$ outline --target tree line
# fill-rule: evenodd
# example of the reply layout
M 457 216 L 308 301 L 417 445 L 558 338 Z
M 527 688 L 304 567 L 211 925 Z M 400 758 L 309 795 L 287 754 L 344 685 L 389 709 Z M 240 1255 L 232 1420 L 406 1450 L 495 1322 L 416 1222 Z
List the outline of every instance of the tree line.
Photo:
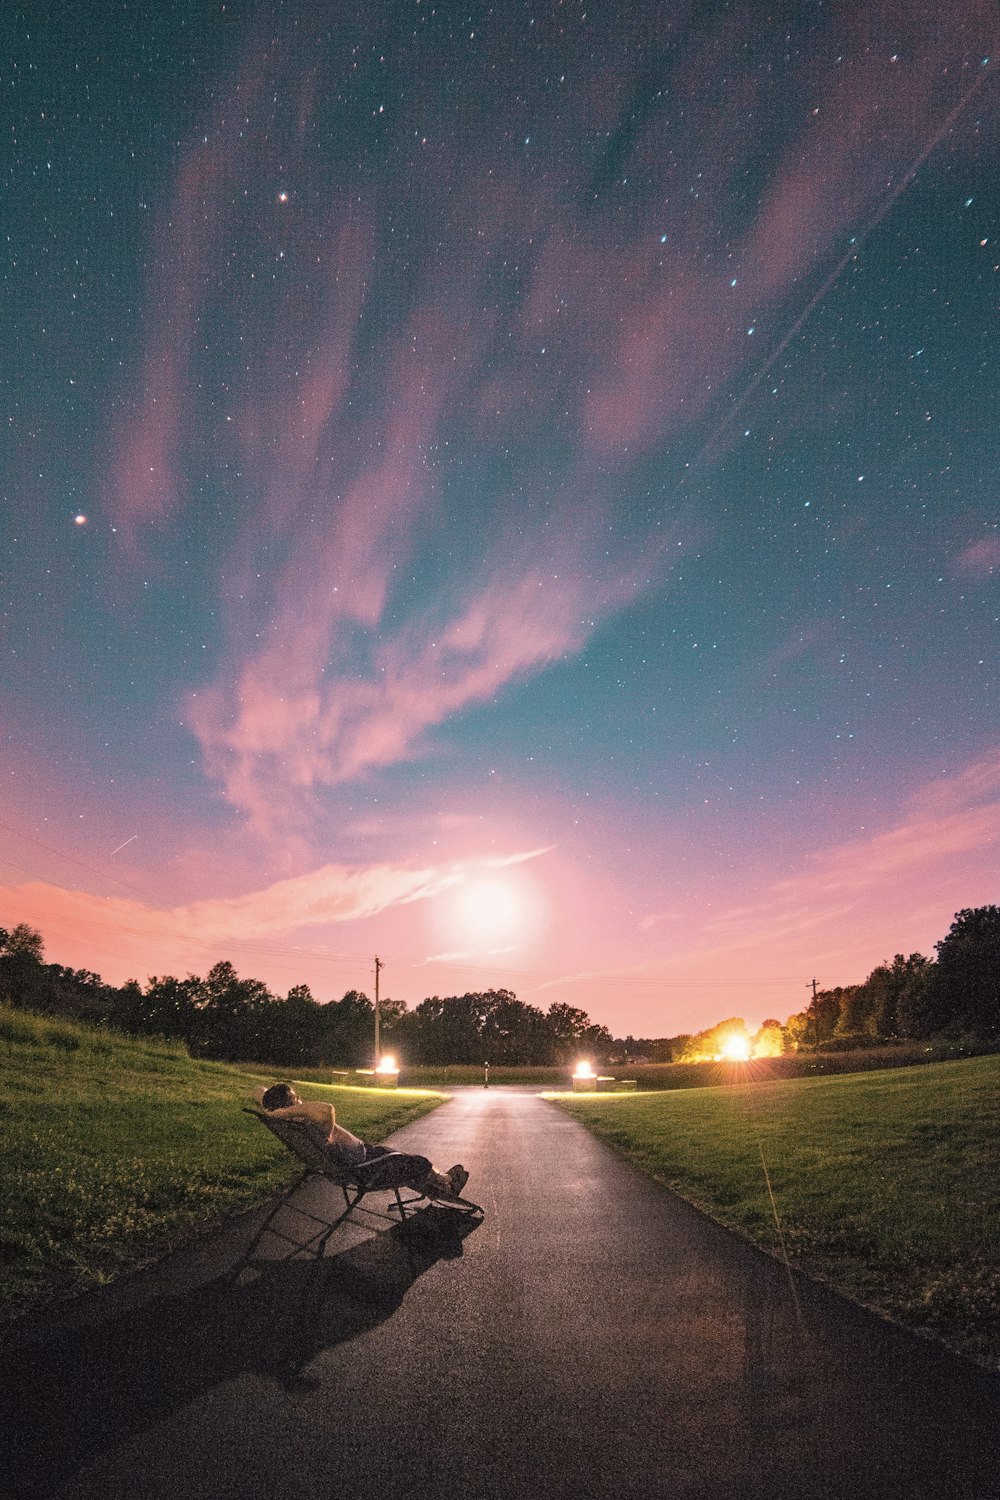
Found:
M 737 1035 L 745 1038 L 755 1056 L 771 1056 L 800 1051 L 848 1051 L 884 1043 L 943 1038 L 962 1038 L 989 1043 L 1000 1042 L 1000 906 L 990 905 L 958 911 L 946 936 L 935 945 L 935 960 L 918 953 L 897 956 L 876 966 L 862 983 L 817 990 L 808 1006 L 781 1022 L 774 1018 L 765 1019 L 756 1033 L 750 1034 L 740 1017 L 729 1018 L 699 1033 L 634 1044 L 637 1049 L 647 1048 L 655 1061 L 696 1061 L 725 1053 L 726 1041 Z
M 259 979 L 240 977 L 230 961 L 217 962 L 204 977 L 151 976 L 144 988 L 133 979 L 118 987 L 105 984 L 97 973 L 45 963 L 43 936 L 24 923 L 9 931 L 0 927 L 0 1001 L 13 1006 L 108 1026 L 128 1033 L 160 1035 L 182 1040 L 194 1056 L 218 1060 L 264 1062 L 284 1067 L 327 1066 L 354 1068 L 373 1065 L 374 1005 L 367 995 L 351 989 L 339 1000 L 319 1002 L 305 984 L 294 985 L 284 997 L 273 994 Z M 411 1064 L 555 1065 L 565 1063 L 583 1052 L 600 1059 L 612 1052 L 615 1041 L 606 1027 L 593 1023 L 584 1011 L 563 1003 L 553 1003 L 546 1012 L 520 1000 L 508 989 L 494 989 L 456 996 L 426 998 L 411 1011 L 403 1002 L 386 999 L 379 1004 L 382 1051 L 397 1051 Z
M 818 991 L 810 1006 L 787 1021 L 786 1031 L 793 1046 L 834 1046 L 842 1048 L 895 1038 L 922 1039 L 941 1035 L 966 1036 L 988 1041 L 1000 1038 L 1000 907 L 992 905 L 958 911 L 946 936 L 935 945 L 935 960 L 920 954 L 900 955 L 877 966 L 862 983 Z
M 424 999 L 411 1010 L 402 1001 L 386 1000 L 379 1005 L 383 1050 L 398 1052 L 409 1064 L 557 1065 L 587 1054 L 595 1063 L 697 1060 L 724 1051 L 727 1038 L 742 1033 L 759 1056 L 804 1050 L 846 1050 L 875 1043 L 962 1035 L 986 1042 L 1000 1041 L 1000 906 L 985 906 L 958 912 L 946 936 L 935 945 L 935 960 L 916 953 L 879 964 L 862 983 L 818 990 L 809 1005 L 783 1022 L 768 1018 L 751 1038 L 739 1017 L 724 1021 L 699 1034 L 662 1038 L 615 1038 L 580 1009 L 557 1001 L 545 1012 L 504 989 Z M 118 987 L 105 984 L 97 973 L 45 962 L 42 935 L 23 922 L 10 930 L 0 927 L 0 1001 L 14 1006 L 130 1031 L 182 1039 L 193 1055 L 220 1060 L 266 1062 L 281 1066 L 371 1066 L 375 1009 L 367 995 L 351 989 L 340 1000 L 318 1001 L 304 983 L 278 997 L 261 980 L 240 977 L 230 962 L 217 962 L 204 977 L 151 977 L 144 988 L 133 979 Z

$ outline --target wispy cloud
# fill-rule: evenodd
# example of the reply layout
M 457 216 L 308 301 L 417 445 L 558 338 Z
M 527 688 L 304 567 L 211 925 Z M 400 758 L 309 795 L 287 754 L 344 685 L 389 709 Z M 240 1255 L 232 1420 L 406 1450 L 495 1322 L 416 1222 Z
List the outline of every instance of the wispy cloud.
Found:
M 640 931 L 649 934 L 670 921 L 669 953 L 659 952 L 638 963 L 569 971 L 547 981 L 541 988 L 602 993 L 611 985 L 659 986 L 662 998 L 719 984 L 742 996 L 737 1003 L 722 996 L 719 1004 L 757 1004 L 752 992 L 742 995 L 741 985 L 752 983 L 763 965 L 768 974 L 793 973 L 797 965 L 826 962 L 828 983 L 854 981 L 893 949 L 939 938 L 952 914 L 947 905 L 952 888 L 965 893 L 965 904 L 976 902 L 970 873 L 993 870 L 1000 847 L 1000 752 L 993 752 L 960 771 L 918 788 L 888 827 L 879 832 L 817 850 L 787 877 L 747 891 L 749 899 L 715 913 L 692 908 L 652 914 L 640 920 Z M 800 979 L 787 984 L 798 1008 Z
M 221 644 L 206 680 L 183 695 L 207 773 L 230 803 L 275 840 L 307 825 L 316 794 L 425 752 L 430 730 L 581 649 L 598 624 L 660 578 L 661 540 L 628 538 L 615 519 L 613 478 L 713 409 L 721 394 L 760 370 L 764 338 L 775 341 L 855 224 L 872 213 L 942 114 L 942 77 L 965 57 L 954 19 L 894 16 L 891 53 L 880 21 L 853 11 L 827 19 L 829 56 L 849 55 L 851 66 L 787 59 L 787 90 L 753 67 L 730 80 L 732 30 L 751 37 L 756 17 L 749 6 L 723 22 L 684 20 L 696 29 L 670 65 L 672 86 L 654 95 L 630 71 L 628 28 L 608 22 L 608 45 L 624 47 L 613 98 L 600 65 L 570 80 L 555 107 L 541 102 L 551 161 L 567 161 L 564 177 L 533 173 L 529 145 L 500 165 L 491 149 L 411 116 L 427 108 L 403 100 L 384 128 L 401 132 L 398 182 L 381 147 L 382 196 L 345 166 L 350 150 L 321 163 L 309 147 L 323 95 L 336 96 L 340 53 L 303 59 L 292 20 L 259 36 L 183 154 L 152 248 L 142 375 L 113 435 L 107 502 L 132 558 L 173 528 L 204 526 L 204 473 L 216 498 L 224 554 L 217 583 Z M 500 136 L 521 137 L 517 106 L 485 74 L 482 83 Z M 633 175 L 638 196 L 631 231 L 601 203 Z M 778 166 L 759 192 L 745 196 L 766 142 L 779 141 Z M 675 98 L 718 98 L 710 117 L 673 114 Z M 962 566 L 982 571 L 993 554 L 980 542 Z M 786 109 L 786 97 L 816 100 L 808 119 Z M 449 190 L 456 178 L 478 184 L 464 197 Z M 593 136 L 591 161 L 577 146 Z M 968 0 L 970 19 L 989 12 Z M 808 632 L 787 651 L 808 649 Z
M 423 962 L 424 967 L 436 964 L 452 964 L 471 961 L 480 961 L 484 959 L 507 955 L 517 951 L 516 945 L 505 946 L 474 950 L 445 952 L 428 956 Z
M 960 571 L 979 577 L 987 576 L 1000 571 L 1000 536 L 992 535 L 968 544 L 959 555 L 956 561 L 956 566 Z
M 587 588 L 586 579 L 570 568 L 566 574 L 538 567 L 517 578 L 496 574 L 461 606 L 434 619 L 424 616 L 375 644 L 365 670 L 325 670 L 311 662 L 302 638 L 321 629 L 316 618 L 308 625 L 288 620 L 278 632 L 284 643 L 245 665 L 231 690 L 225 682 L 190 699 L 187 716 L 204 749 L 210 770 L 224 785 L 228 799 L 265 828 L 289 813 L 289 791 L 298 796 L 348 781 L 370 768 L 395 764 L 416 753 L 423 733 L 472 703 L 485 703 L 510 682 L 520 681 L 581 647 L 598 615 L 633 590 L 627 580 Z M 334 650 L 336 620 L 328 619 L 324 655 Z

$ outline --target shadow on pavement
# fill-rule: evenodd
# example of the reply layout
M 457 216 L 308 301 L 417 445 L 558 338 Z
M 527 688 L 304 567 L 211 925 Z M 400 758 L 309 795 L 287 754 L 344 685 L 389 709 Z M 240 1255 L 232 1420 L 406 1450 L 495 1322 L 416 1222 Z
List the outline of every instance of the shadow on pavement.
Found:
M 55 1334 L 40 1342 L 15 1343 L 6 1353 L 0 1413 L 4 1494 L 26 1497 L 49 1494 L 95 1455 L 161 1420 L 219 1384 L 248 1371 L 293 1391 L 313 1388 L 306 1368 L 319 1352 L 350 1340 L 393 1316 L 413 1283 L 439 1260 L 462 1256 L 464 1239 L 481 1221 L 430 1207 L 419 1214 L 340 1253 L 323 1258 L 290 1256 L 262 1263 L 238 1262 L 227 1274 L 187 1292 L 156 1299 L 99 1325 Z

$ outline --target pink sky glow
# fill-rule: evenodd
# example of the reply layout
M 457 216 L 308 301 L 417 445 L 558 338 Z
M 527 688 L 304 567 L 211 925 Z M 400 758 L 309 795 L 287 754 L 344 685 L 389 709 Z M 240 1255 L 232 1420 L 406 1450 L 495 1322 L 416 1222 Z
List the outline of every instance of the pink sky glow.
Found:
M 352 8 L 318 40 L 293 1 L 261 29 L 245 16 L 158 124 L 115 202 L 115 234 L 80 256 L 42 287 L 40 251 L 19 250 L 24 326 L 6 339 L 15 368 L 2 624 L 5 669 L 0 924 L 40 927 L 51 959 L 119 980 L 206 969 L 223 958 L 282 992 L 303 981 L 324 1001 L 371 985 L 376 952 L 395 999 L 505 985 L 532 1003 L 573 1002 L 619 1035 L 672 1036 L 738 1013 L 752 1023 L 801 1010 L 809 982 L 849 984 L 898 951 L 931 953 L 958 909 L 995 900 L 1000 799 L 996 626 L 1000 575 L 993 334 L 998 266 L 993 212 L 1000 38 L 994 5 L 974 0 L 938 8 L 837 0 L 790 22 L 787 44 L 752 5 L 674 7 L 653 26 L 625 7 L 581 19 L 491 9 L 489 45 L 409 30 L 383 49 L 375 13 Z M 39 224 L 70 211 L 32 178 Z

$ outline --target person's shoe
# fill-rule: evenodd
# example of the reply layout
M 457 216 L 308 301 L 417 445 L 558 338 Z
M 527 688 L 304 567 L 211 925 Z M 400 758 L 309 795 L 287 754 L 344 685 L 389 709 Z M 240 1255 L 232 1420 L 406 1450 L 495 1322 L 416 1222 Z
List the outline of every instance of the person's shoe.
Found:
M 451 1183 L 452 1189 L 456 1196 L 461 1196 L 463 1190 L 469 1178 L 469 1173 L 461 1164 L 456 1164 L 449 1169 L 447 1175 Z

